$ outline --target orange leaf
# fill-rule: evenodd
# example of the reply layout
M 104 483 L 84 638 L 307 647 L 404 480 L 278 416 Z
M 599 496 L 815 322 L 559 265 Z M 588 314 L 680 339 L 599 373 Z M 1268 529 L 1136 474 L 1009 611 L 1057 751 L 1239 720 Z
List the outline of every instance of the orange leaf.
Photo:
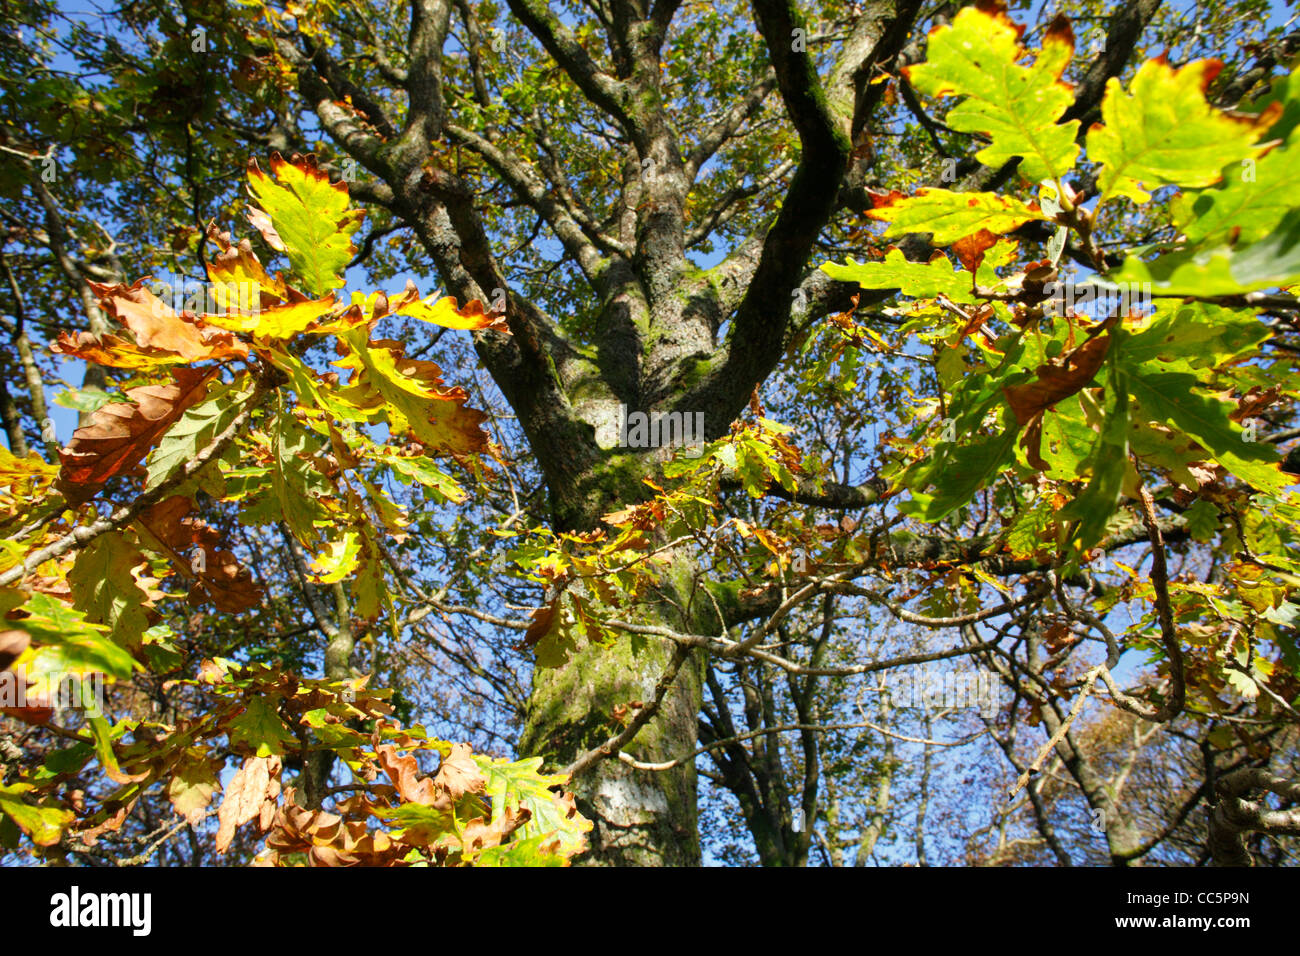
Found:
M 987 229 L 981 229 L 976 233 L 956 240 L 951 247 L 966 270 L 972 273 L 976 272 L 987 250 L 997 242 L 999 237 Z
M 137 345 L 144 349 L 154 349 L 172 353 L 186 360 L 194 361 L 247 356 L 249 347 L 229 332 L 213 328 L 184 313 L 179 314 L 143 286 L 147 279 L 141 279 L 131 286 L 90 283 L 106 309 L 133 333 Z
M 50 347 L 51 352 L 110 367 L 132 369 L 145 369 L 167 364 L 189 364 L 191 360 L 180 354 L 157 348 L 144 348 L 120 336 L 109 334 L 98 336 L 86 331 L 71 333 L 64 330 Z

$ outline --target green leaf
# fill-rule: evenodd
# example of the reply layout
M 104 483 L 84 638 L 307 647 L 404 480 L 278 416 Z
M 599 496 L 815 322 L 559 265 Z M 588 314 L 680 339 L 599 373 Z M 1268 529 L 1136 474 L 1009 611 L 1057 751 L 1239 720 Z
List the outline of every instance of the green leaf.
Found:
M 1096 434 L 1089 426 L 1083 413 L 1077 396 L 1071 396 L 1044 414 L 1040 447 L 1040 453 L 1049 466 L 1046 472 L 1048 477 L 1060 480 L 1074 480 L 1079 477 L 1081 468 L 1088 457 L 1096 440 Z
M 1249 103 L 1240 104 L 1237 109 L 1242 112 L 1259 115 L 1275 109 L 1274 104 L 1280 104 L 1281 110 L 1262 139 L 1279 139 L 1289 142 L 1292 131 L 1300 124 L 1300 67 L 1290 73 L 1274 80 L 1273 84 L 1268 93 Z
M 1168 363 L 1183 362 L 1194 368 L 1218 366 L 1255 353 L 1261 343 L 1270 338 L 1271 332 L 1253 312 L 1228 309 L 1207 303 L 1171 304 L 1162 302 L 1147 326 L 1139 331 L 1118 333 L 1115 348 L 1127 364 L 1134 365 L 1156 362 Z
M 90 413 L 114 401 L 122 401 L 102 389 L 94 386 L 90 386 L 80 389 L 71 388 L 56 395 L 53 400 L 53 404 L 85 413 Z
M 1073 53 L 1073 42 L 1067 30 L 1048 29 L 1040 52 L 1031 66 L 1021 65 L 1026 53 L 1019 43 L 1020 30 L 1003 14 L 967 5 L 958 12 L 951 25 L 937 28 L 928 37 L 927 62 L 904 69 L 909 81 L 920 91 L 931 96 L 959 95 L 967 98 L 947 114 L 946 123 L 957 131 L 987 134 L 993 141 L 975 155 L 983 164 L 996 169 L 1015 157 L 1022 157 L 1018 172 L 1034 183 L 1048 177 L 1058 180 L 1073 167 L 1078 153 L 1076 119 L 1060 125 L 1058 121 L 1075 99 L 1070 87 L 1059 80 Z
M 1129 439 L 1131 451 L 1145 464 L 1166 470 L 1172 479 L 1191 491 L 1200 486 L 1196 476 L 1191 470 L 1191 465 L 1204 460 L 1205 454 L 1201 446 L 1181 432 L 1138 421 L 1132 421 Z
M 571 857 L 585 846 L 585 834 L 592 829 L 592 823 L 576 811 L 571 797 L 566 799 L 549 789 L 567 783 L 568 777 L 562 774 L 548 775 L 540 773 L 542 757 L 533 757 L 512 761 L 475 754 L 474 759 L 487 781 L 486 792 L 492 803 L 492 823 L 496 823 L 509 807 L 524 808 L 530 811 L 531 819 L 519 832 L 523 838 L 548 836 L 560 839 L 561 854 Z
M 333 494 L 333 489 L 323 475 L 313 467 L 309 459 L 320 447 L 314 436 L 290 414 L 281 413 L 276 416 L 271 435 L 275 466 L 272 471 L 272 485 L 286 524 L 302 544 L 315 551 L 320 544 L 320 534 L 316 527 L 327 525 L 329 521 L 318 504 L 318 498 Z
M 1149 373 L 1145 368 L 1129 369 L 1128 387 L 1147 419 L 1178 429 L 1197 442 L 1219 463 L 1237 477 L 1261 490 L 1277 494 L 1294 480 L 1276 466 L 1280 456 L 1274 447 L 1268 443 L 1243 441 L 1243 430 L 1228 417 L 1236 407 L 1231 403 L 1199 393 L 1201 384 L 1193 375 L 1183 372 Z
M 403 803 L 396 807 L 375 809 L 374 815 L 393 827 L 408 831 L 406 835 L 409 842 L 428 844 L 435 843 L 441 835 L 454 833 L 456 822 L 452 811 L 417 803 Z
M 114 677 L 125 678 L 139 667 L 130 654 L 105 634 L 103 626 L 86 622 L 84 612 L 70 608 L 46 594 L 36 593 L 20 608 L 31 616 L 6 620 L 10 626 L 26 631 L 35 643 L 44 645 L 37 650 L 29 666 L 34 677 L 55 677 L 101 672 Z
M 916 298 L 932 298 L 941 294 L 956 302 L 974 302 L 970 274 L 953 268 L 946 256 L 937 252 L 928 263 L 911 262 L 897 247 L 890 247 L 883 260 L 859 263 L 849 257 L 845 264 L 825 263 L 820 269 L 837 281 L 854 282 L 866 289 L 899 289 L 903 295 Z
M 1129 402 L 1124 373 L 1112 371 L 1108 389 L 1112 394 L 1112 403 L 1090 457 L 1093 476 L 1082 493 L 1058 513 L 1060 519 L 1077 522 L 1072 531 L 1070 544 L 1078 552 L 1088 551 L 1103 539 L 1108 524 L 1115 512 L 1120 498 L 1128 465 Z
M 1300 163 L 1295 152 L 1284 146 L 1274 149 L 1258 160 L 1249 159 L 1225 168 L 1222 187 L 1182 194 L 1173 200 L 1174 223 L 1190 243 L 1201 245 L 1232 244 L 1242 246 L 1254 243 L 1268 234 L 1277 226 L 1300 194 Z
M 1107 278 L 1115 282 L 1150 283 L 1154 295 L 1212 297 L 1227 296 L 1291 285 L 1300 282 L 1300 209 L 1289 210 L 1275 229 L 1258 242 L 1242 247 L 1226 244 L 1177 250 L 1147 261 L 1131 255 Z
M 1257 156 L 1263 151 L 1254 145 L 1260 132 L 1255 122 L 1231 117 L 1207 104 L 1204 93 L 1217 68 L 1213 60 L 1200 60 L 1176 70 L 1161 60 L 1147 60 L 1138 70 L 1126 94 L 1117 78 L 1109 79 L 1102 105 L 1102 125 L 1092 127 L 1087 136 L 1088 159 L 1103 164 L 1097 179 L 1102 202 L 1118 194 L 1144 204 L 1151 196 L 1143 189 L 1171 185 L 1202 188 L 1219 181 L 1222 168 Z
M 1219 508 L 1206 499 L 1197 499 L 1183 514 L 1187 530 L 1193 539 L 1205 543 L 1212 541 L 1218 529 L 1219 523 Z
M 475 858 L 475 865 L 482 867 L 562 867 L 567 865 L 566 856 L 554 851 L 555 839 L 551 834 L 542 834 L 521 840 L 512 840 L 504 844 L 485 848 L 479 852 Z
M 115 643 L 132 650 L 138 649 L 148 624 L 145 604 L 147 597 L 132 575 L 132 568 L 144 560 L 143 556 L 121 531 L 98 536 L 79 552 L 68 577 L 72 590 L 74 607 L 84 612 L 87 622 L 109 626 Z
M 899 198 L 868 211 L 867 216 L 892 223 L 884 234 L 887 238 L 913 233 L 931 233 L 934 245 L 947 245 L 984 230 L 996 234 L 1008 233 L 1031 220 L 1043 220 L 1047 218 L 1041 211 L 1016 199 L 983 192 L 953 192 L 941 189 L 928 188 L 909 198 Z
M 1054 550 L 1056 542 L 1049 533 L 1055 513 L 1050 506 L 1050 501 L 1045 498 L 1019 514 L 1007 532 L 1006 539 L 1006 546 L 1013 556 L 1019 558 L 1033 557 L 1048 550 Z
M 122 734 L 124 728 L 121 724 L 116 728 L 102 716 L 97 714 L 90 717 L 88 721 L 94 742 L 95 753 L 100 762 L 101 766 L 110 777 L 115 780 L 121 779 L 121 773 L 116 755 L 112 745 L 114 738 Z
M 937 487 L 933 495 L 916 493 L 913 502 L 905 503 L 899 508 L 927 522 L 937 521 L 969 502 L 976 493 L 987 484 L 1013 459 L 1017 430 L 1009 426 L 997 435 L 980 437 L 966 444 L 953 444 L 936 454 L 933 461 L 907 483 L 916 490 L 933 484 Z
M 314 159 L 300 159 L 290 163 L 275 153 L 269 163 L 274 180 L 252 162 L 248 172 L 249 191 L 261 209 L 250 210 L 249 218 L 272 247 L 287 254 L 294 272 L 299 276 L 306 291 L 313 296 L 321 296 L 344 284 L 343 272 L 355 253 L 350 237 L 361 224 L 362 211 L 351 210 L 346 186 L 342 183 L 331 184 L 327 173 L 317 169 Z
M 31 784 L 16 783 L 9 786 L 0 786 L 0 813 L 11 820 L 39 846 L 50 846 L 58 843 L 65 828 L 73 822 L 75 816 L 71 810 L 35 805 L 27 802 L 23 797 L 34 789 Z
M 442 500 L 457 504 L 463 503 L 469 497 L 452 476 L 443 471 L 432 458 L 424 455 L 406 456 L 391 454 L 381 449 L 373 453 L 367 452 L 367 457 L 387 467 L 402 480 L 408 483 L 412 480 L 435 492 Z
M 230 722 L 228 729 L 231 745 L 243 744 L 253 749 L 258 758 L 284 754 L 286 745 L 296 744 L 296 740 L 277 713 L 278 695 L 268 697 L 251 697 L 244 710 Z
M 147 462 L 146 492 L 156 487 L 168 478 L 175 470 L 194 458 L 240 414 L 243 402 L 251 391 L 251 377 L 245 376 L 232 383 L 213 383 L 203 401 L 190 407 L 164 434 L 149 456 Z

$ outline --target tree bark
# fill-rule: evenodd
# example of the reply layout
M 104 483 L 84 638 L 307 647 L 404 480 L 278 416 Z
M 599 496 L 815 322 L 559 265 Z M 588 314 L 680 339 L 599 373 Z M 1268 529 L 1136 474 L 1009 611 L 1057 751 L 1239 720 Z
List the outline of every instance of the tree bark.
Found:
M 571 787 L 581 812 L 594 823 L 587 852 L 575 862 L 588 865 L 697 866 L 702 863 L 697 822 L 697 777 L 693 760 L 666 771 L 640 771 L 612 756 L 601 759 L 573 779 Z M 623 641 L 610 648 L 596 646 L 582 649 L 561 669 L 535 669 L 532 692 L 519 749 L 522 754 L 543 755 L 550 769 L 557 770 L 610 737 L 613 708 L 647 700 L 674 651 L 669 642 L 651 638 L 643 642 Z M 688 659 L 662 701 L 658 715 L 643 728 L 626 749 L 640 761 L 661 762 L 680 756 L 697 738 L 697 716 L 701 702 L 701 682 L 698 666 Z

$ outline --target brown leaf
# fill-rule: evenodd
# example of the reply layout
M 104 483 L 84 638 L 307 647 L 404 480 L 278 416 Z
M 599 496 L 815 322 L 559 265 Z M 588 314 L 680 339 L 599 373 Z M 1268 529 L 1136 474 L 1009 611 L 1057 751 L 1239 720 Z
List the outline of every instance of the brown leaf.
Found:
M 76 830 L 81 842 L 88 846 L 93 846 L 97 844 L 99 836 L 106 832 L 117 831 L 126 820 L 127 807 L 123 806 L 107 816 L 101 823 L 93 825 L 83 830 Z
M 1108 332 L 1091 338 L 1065 356 L 1059 364 L 1046 363 L 1037 368 L 1038 378 L 1022 385 L 1008 387 L 1003 390 L 1021 427 L 1060 401 L 1076 393 L 1089 384 L 1099 370 L 1111 343 L 1111 336 Z
M 417 803 L 439 809 L 449 809 L 453 802 L 447 794 L 439 790 L 433 779 L 420 777 L 418 764 L 414 756 L 409 754 L 401 755 L 394 745 L 388 744 L 377 748 L 378 762 L 386 774 L 393 783 L 404 802 Z
M 16 686 L 5 686 L 8 682 L 22 681 L 23 685 L 21 689 L 23 706 L 0 707 L 0 714 L 5 714 L 33 725 L 41 725 L 47 723 L 54 715 L 54 710 L 42 688 L 24 674 L 16 672 L 7 672 L 9 676 L 0 677 L 0 695 L 0 699 L 6 698 L 15 699 L 10 695 L 16 695 L 20 689 Z
M 471 748 L 464 743 L 454 743 L 448 756 L 443 757 L 438 771 L 434 779 L 435 785 L 448 793 L 453 801 L 457 801 L 467 793 L 478 793 L 484 790 L 487 782 L 474 761 Z
M 985 326 L 994 316 L 994 308 L 989 304 L 985 303 L 973 308 L 968 314 L 965 322 L 960 329 L 960 336 L 964 338 L 982 330 Z
M 559 605 L 559 597 L 546 604 L 533 610 L 530 614 L 530 623 L 521 645 L 523 647 L 534 647 L 551 631 Z
M 238 827 L 256 818 L 261 822 L 270 818 L 264 811 L 265 804 L 269 801 L 273 812 L 280 793 L 281 762 L 279 756 L 264 757 L 249 757 L 232 778 L 226 789 L 223 801 L 218 813 L 219 827 L 216 839 L 216 851 L 223 854 L 231 843 Z
M 30 643 L 29 635 L 25 631 L 13 630 L 0 631 L 0 671 L 6 671 L 18 657 L 26 650 Z
M 165 792 L 175 811 L 192 825 L 197 825 L 203 820 L 214 795 L 221 788 L 218 776 L 223 761 L 186 753 L 173 769 Z
M 1253 386 L 1247 393 L 1238 400 L 1238 407 L 1229 416 L 1231 420 L 1240 423 L 1260 415 L 1267 409 L 1281 399 L 1281 391 L 1275 387 L 1264 389 L 1258 386 Z
M 209 600 L 219 610 L 229 613 L 239 613 L 262 603 L 262 593 L 249 570 L 241 565 L 233 553 L 221 548 L 221 534 L 196 516 L 189 516 L 194 506 L 190 499 L 182 495 L 174 495 L 142 512 L 136 522 L 163 550 L 169 553 L 175 567 L 184 575 L 196 579 L 189 595 L 189 601 L 193 606 Z M 197 568 L 194 560 L 198 549 L 203 551 L 203 564 Z
M 286 791 L 284 805 L 276 814 L 273 827 L 267 838 L 267 846 L 272 852 L 271 862 L 275 862 L 281 854 L 305 853 L 312 866 L 386 866 L 401 865 L 401 858 L 410 850 L 406 845 L 393 842 L 384 831 L 370 832 L 364 816 L 350 819 L 320 810 L 309 810 L 296 803 L 296 793 L 292 788 Z
M 507 807 L 495 823 L 489 823 L 485 817 L 477 817 L 470 820 L 465 824 L 461 834 L 462 851 L 476 851 L 502 844 L 517 830 L 528 822 L 532 813 L 526 808 Z
M 1049 626 L 1043 633 L 1043 638 L 1050 651 L 1054 653 L 1066 646 L 1075 643 L 1077 639 L 1070 630 L 1068 624 L 1058 621 Z
M 51 352 L 110 367 L 133 369 L 153 368 L 163 364 L 186 363 L 190 361 L 174 353 L 155 348 L 144 348 L 120 336 L 109 334 L 98 336 L 86 331 L 68 332 L 64 330 L 50 347 Z
M 1057 14 L 1050 24 L 1043 38 L 1043 46 L 1045 47 L 1052 42 L 1058 42 L 1067 44 L 1073 52 L 1076 41 L 1069 18 L 1063 14 Z M 1064 70 L 1064 63 L 1069 61 L 1063 61 L 1061 69 Z
M 207 325 L 186 313 L 179 314 L 145 287 L 146 279 L 141 279 L 131 286 L 91 283 L 104 308 L 134 334 L 135 342 L 141 349 L 170 353 L 187 361 L 211 360 L 232 357 L 248 357 L 248 346 L 230 332 Z
M 976 272 L 986 253 L 998 240 L 999 236 L 986 229 L 981 229 L 974 234 L 960 238 L 953 243 L 951 247 L 966 270 L 972 273 Z
M 79 503 L 91 498 L 105 482 L 140 462 L 168 428 L 190 407 L 203 399 L 210 381 L 217 370 L 180 367 L 173 369 L 174 383 L 142 386 L 126 390 L 131 402 L 111 403 L 94 412 L 89 424 L 76 430 L 69 445 L 60 451 L 62 465 L 59 481 L 60 489 L 70 502 Z
M 1026 461 L 1033 468 L 1039 471 L 1047 471 L 1051 465 L 1041 456 L 1041 446 L 1043 422 L 1043 415 L 1040 413 L 1032 417 L 1025 428 L 1019 444 L 1026 450 Z
M 864 214 L 872 218 L 878 218 L 872 215 L 873 211 L 879 209 L 887 209 L 896 203 L 909 198 L 906 193 L 896 190 L 881 190 L 867 189 L 866 194 L 871 203 L 871 210 L 865 210 Z

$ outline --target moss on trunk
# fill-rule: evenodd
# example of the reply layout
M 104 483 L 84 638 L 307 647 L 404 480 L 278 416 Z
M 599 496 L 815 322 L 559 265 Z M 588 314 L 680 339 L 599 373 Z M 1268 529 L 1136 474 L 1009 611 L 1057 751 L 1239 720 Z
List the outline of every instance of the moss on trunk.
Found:
M 664 772 L 637 771 L 613 757 L 598 761 L 572 782 L 581 812 L 595 823 L 589 852 L 578 862 L 590 865 L 691 866 L 700 865 L 694 761 Z M 609 648 L 585 647 L 562 668 L 536 671 L 520 751 L 544 756 L 550 769 L 560 769 L 581 754 L 605 741 L 618 728 L 612 715 L 616 706 L 649 699 L 672 654 L 671 643 L 658 639 L 628 640 Z M 687 662 L 664 698 L 659 712 L 624 750 L 638 760 L 656 762 L 683 756 L 695 747 L 702 686 L 698 669 Z
M 559 770 L 618 731 L 614 710 L 621 705 L 632 712 L 634 701 L 648 702 L 675 649 L 669 640 L 625 634 L 613 647 L 583 647 L 560 669 L 536 669 L 518 752 L 543 756 L 549 769 Z M 639 771 L 612 756 L 590 766 L 571 783 L 581 811 L 595 824 L 588 852 L 577 862 L 590 865 L 699 866 L 701 859 L 698 831 L 696 774 L 693 761 L 666 771 Z M 662 701 L 658 713 L 623 750 L 641 762 L 663 762 L 691 754 L 698 741 L 697 718 L 702 701 L 702 672 L 697 660 L 687 659 Z M 654 466 L 647 457 L 615 453 L 563 494 L 570 509 L 580 502 L 580 514 L 568 513 L 566 525 L 579 528 L 598 527 L 601 515 L 649 496 L 641 477 L 652 475 Z M 697 568 L 692 558 L 681 554 L 659 586 L 669 600 L 649 605 L 663 609 L 655 622 L 677 630 L 694 630 L 700 622 L 685 619 L 678 608 L 690 609 Z

